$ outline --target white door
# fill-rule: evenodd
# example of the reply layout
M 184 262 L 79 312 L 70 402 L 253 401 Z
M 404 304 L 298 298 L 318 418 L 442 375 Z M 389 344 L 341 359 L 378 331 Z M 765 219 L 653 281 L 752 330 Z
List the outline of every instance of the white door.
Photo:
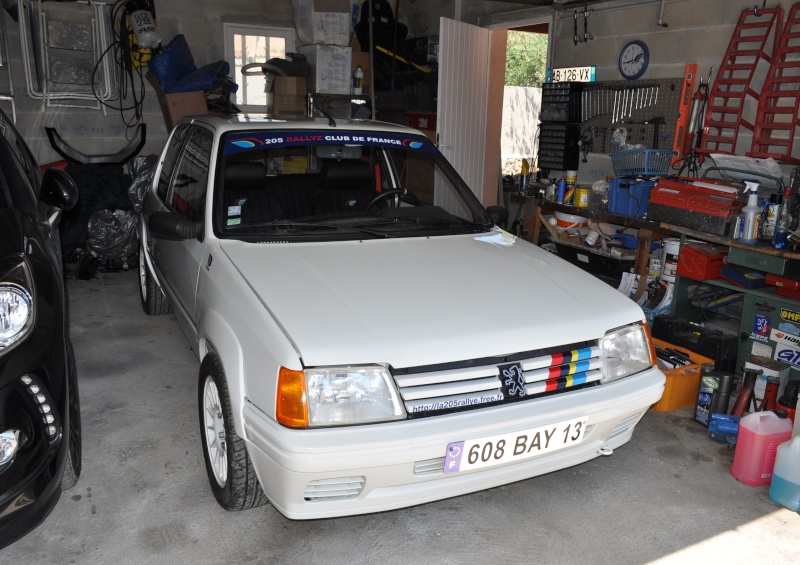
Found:
M 487 118 L 490 50 L 490 30 L 445 18 L 441 18 L 439 41 L 439 74 L 437 112 L 437 138 L 439 149 L 464 179 L 479 199 L 485 204 L 484 196 Z

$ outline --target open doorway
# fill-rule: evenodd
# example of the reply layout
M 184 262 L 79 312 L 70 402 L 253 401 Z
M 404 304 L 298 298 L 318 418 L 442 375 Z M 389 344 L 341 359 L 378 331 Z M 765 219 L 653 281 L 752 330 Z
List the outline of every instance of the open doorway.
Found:
M 507 30 L 506 66 L 504 87 L 501 147 L 502 171 L 504 175 L 517 175 L 535 170 L 535 160 L 537 152 L 539 115 L 541 104 L 542 85 L 546 79 L 548 43 L 548 24 L 536 24 Z

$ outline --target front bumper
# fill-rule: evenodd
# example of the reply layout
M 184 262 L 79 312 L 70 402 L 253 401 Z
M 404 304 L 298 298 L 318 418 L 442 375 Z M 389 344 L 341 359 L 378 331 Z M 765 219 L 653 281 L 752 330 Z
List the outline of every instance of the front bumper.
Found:
M 263 489 L 274 506 L 289 519 L 316 519 L 370 513 L 406 507 L 487 489 L 558 470 L 590 460 L 629 441 L 636 423 L 650 406 L 659 400 L 663 392 L 665 377 L 658 369 L 654 368 L 613 383 L 539 399 L 460 413 L 378 425 L 312 430 L 293 430 L 282 427 L 251 404 L 246 404 L 244 412 L 247 447 Z M 582 416 L 588 417 L 587 433 L 580 444 L 523 461 L 492 468 L 445 475 L 442 470 L 446 448 L 451 442 L 499 435 L 556 423 Z M 336 496 L 321 499 L 308 496 L 309 483 L 317 485 L 337 484 Z
M 38 328 L 29 338 L 0 360 L 0 426 L 22 430 L 27 438 L 25 445 L 21 447 L 14 460 L 0 476 L 0 548 L 8 545 L 34 528 L 46 518 L 59 500 L 61 492 L 60 486 L 67 449 L 63 431 L 68 424 L 67 361 L 63 335 L 51 329 Z M 32 376 L 52 415 L 56 433 L 51 437 L 46 435 L 40 405 L 19 378 L 24 375 Z

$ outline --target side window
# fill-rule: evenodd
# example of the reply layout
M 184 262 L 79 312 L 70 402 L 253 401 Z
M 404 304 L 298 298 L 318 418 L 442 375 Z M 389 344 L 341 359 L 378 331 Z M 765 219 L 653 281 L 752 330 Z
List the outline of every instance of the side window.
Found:
M 176 163 L 179 153 L 190 127 L 188 124 L 181 124 L 175 131 L 169 141 L 168 147 L 164 157 L 164 161 L 160 171 L 157 189 L 157 195 L 162 202 L 165 202 L 170 182 L 170 179 Z
M 194 128 L 191 132 L 179 159 L 172 182 L 168 203 L 175 211 L 185 216 L 192 221 L 202 219 L 208 182 L 208 174 L 213 136 L 209 131 L 199 128 Z

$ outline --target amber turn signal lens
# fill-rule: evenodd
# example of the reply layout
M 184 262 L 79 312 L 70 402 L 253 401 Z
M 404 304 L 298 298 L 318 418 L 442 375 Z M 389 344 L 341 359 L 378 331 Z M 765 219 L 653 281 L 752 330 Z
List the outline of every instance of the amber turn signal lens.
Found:
M 651 366 L 656 364 L 657 360 L 654 343 L 649 326 L 650 325 L 644 322 L 643 326 L 645 330 L 650 352 Z
M 278 378 L 278 385 L 276 405 L 276 417 L 278 422 L 285 426 L 295 428 L 304 428 L 308 426 L 308 413 L 305 376 L 304 371 L 295 371 L 281 367 Z

